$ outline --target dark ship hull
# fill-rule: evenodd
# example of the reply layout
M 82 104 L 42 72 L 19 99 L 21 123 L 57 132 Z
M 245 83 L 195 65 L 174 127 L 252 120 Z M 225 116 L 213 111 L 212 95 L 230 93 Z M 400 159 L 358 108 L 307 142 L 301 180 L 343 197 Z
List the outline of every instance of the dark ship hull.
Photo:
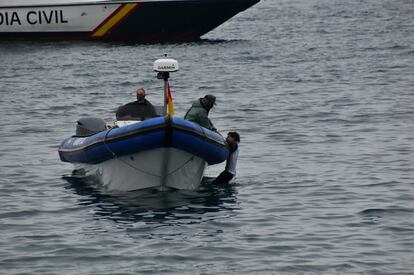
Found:
M 152 1 L 143 0 L 141 1 L 86 1 L 67 3 L 60 1 L 56 3 L 45 4 L 46 1 L 21 4 L 13 6 L 13 2 L 6 5 L 0 3 L 0 39 L 5 40 L 110 40 L 133 41 L 172 41 L 195 40 L 212 30 L 240 12 L 245 10 L 260 1 L 258 0 L 156 0 Z

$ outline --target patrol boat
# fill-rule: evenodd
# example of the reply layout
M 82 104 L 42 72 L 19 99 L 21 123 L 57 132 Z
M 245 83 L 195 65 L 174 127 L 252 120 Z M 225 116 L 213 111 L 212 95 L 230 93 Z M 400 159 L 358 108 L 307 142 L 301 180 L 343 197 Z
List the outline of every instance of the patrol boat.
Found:
M 178 70 L 178 61 L 164 57 L 154 62 L 154 70 L 158 73 L 157 77 L 164 80 L 164 92 L 165 102 L 161 114 L 157 117 L 141 121 L 118 121 L 114 123 L 118 126 L 107 130 L 106 122 L 98 118 L 83 118 L 78 121 L 76 135 L 64 140 L 59 147 L 59 154 L 62 161 L 75 164 L 75 171 L 81 171 L 84 176 L 96 176 L 108 190 L 130 191 L 147 188 L 156 188 L 160 190 L 173 189 L 196 190 L 200 185 L 206 166 L 220 163 L 228 159 L 229 149 L 224 138 L 219 133 L 211 131 L 192 122 L 173 116 L 172 98 L 170 93 L 168 81 L 170 73 Z
M 0 39 L 5 40 L 109 40 L 136 41 L 164 41 L 195 40 L 223 23 L 235 15 L 260 1 L 258 0 L 126 0 L 0 0 Z

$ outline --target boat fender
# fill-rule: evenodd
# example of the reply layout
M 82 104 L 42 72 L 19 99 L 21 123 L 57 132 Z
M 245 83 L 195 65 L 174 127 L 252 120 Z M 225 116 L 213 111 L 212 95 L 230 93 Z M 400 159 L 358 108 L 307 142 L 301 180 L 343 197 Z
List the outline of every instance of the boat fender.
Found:
M 83 118 L 82 118 L 77 121 L 76 130 L 76 136 L 82 137 L 89 136 L 102 131 L 106 130 L 106 124 L 104 120 L 99 118 L 89 117 L 85 117 Z

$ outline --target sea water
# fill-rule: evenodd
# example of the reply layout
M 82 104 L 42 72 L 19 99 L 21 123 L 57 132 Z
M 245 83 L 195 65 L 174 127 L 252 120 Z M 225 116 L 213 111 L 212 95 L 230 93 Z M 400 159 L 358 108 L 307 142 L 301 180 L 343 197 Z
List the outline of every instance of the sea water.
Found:
M 0 273 L 5 274 L 314 274 L 412 274 L 414 266 L 414 3 L 410 0 L 277 0 L 265 0 L 216 29 L 197 42 L 152 44 L 79 42 L 0 42 Z M 223 169 L 224 164 L 208 168 L 202 189 L 195 192 L 157 192 L 107 193 L 91 180 L 72 176 L 72 166 L 59 160 L 57 149 L 60 142 L 74 133 L 76 119 L 90 115 L 113 121 L 116 107 L 134 99 L 133 91 L 140 86 L 147 90 L 147 98 L 155 104 L 162 104 L 162 84 L 152 70 L 152 62 L 165 53 L 180 61 L 180 71 L 172 74 L 171 83 L 177 116 L 183 116 L 192 101 L 206 94 L 216 94 L 217 104 L 210 117 L 220 131 L 236 130 L 241 134 L 240 154 L 235 184 L 227 186 L 210 186 L 209 181 Z

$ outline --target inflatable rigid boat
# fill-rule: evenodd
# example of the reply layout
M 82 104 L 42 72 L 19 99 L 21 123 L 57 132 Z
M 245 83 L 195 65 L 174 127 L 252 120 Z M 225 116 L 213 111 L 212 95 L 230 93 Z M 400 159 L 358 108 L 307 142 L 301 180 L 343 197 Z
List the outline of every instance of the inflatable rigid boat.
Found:
M 229 154 L 224 138 L 216 132 L 211 131 L 196 124 L 182 119 L 167 116 L 154 118 L 122 127 L 104 130 L 88 136 L 73 136 L 63 141 L 59 149 L 59 154 L 62 161 L 79 164 L 83 164 L 82 168 L 93 173 L 98 173 L 104 184 L 110 188 L 127 191 L 152 187 L 170 187 L 178 189 L 197 189 L 201 180 L 206 166 L 224 162 Z
M 59 147 L 59 153 L 61 161 L 75 163 L 75 169 L 84 171 L 85 175 L 96 175 L 108 190 L 130 191 L 147 188 L 156 188 L 162 190 L 170 188 L 190 190 L 199 188 L 206 166 L 221 163 L 227 159 L 229 150 L 224 138 L 219 133 L 209 130 L 194 123 L 171 115 L 164 111 L 163 115 L 142 121 L 117 121 L 118 127 L 109 129 L 103 120 L 95 118 L 83 118 L 78 121 L 76 135 L 64 140 Z M 172 59 L 156 60 L 155 69 L 159 71 L 159 77 L 167 83 L 170 71 L 178 70 L 178 63 Z M 168 109 L 166 104 L 164 110 Z
M 259 0 L 133 0 L 129 1 L 113 0 L 0 0 L 0 39 L 13 40 L 17 39 L 38 40 L 109 40 L 140 41 L 191 40 L 195 40 L 228 20 L 233 16 L 259 2 Z

